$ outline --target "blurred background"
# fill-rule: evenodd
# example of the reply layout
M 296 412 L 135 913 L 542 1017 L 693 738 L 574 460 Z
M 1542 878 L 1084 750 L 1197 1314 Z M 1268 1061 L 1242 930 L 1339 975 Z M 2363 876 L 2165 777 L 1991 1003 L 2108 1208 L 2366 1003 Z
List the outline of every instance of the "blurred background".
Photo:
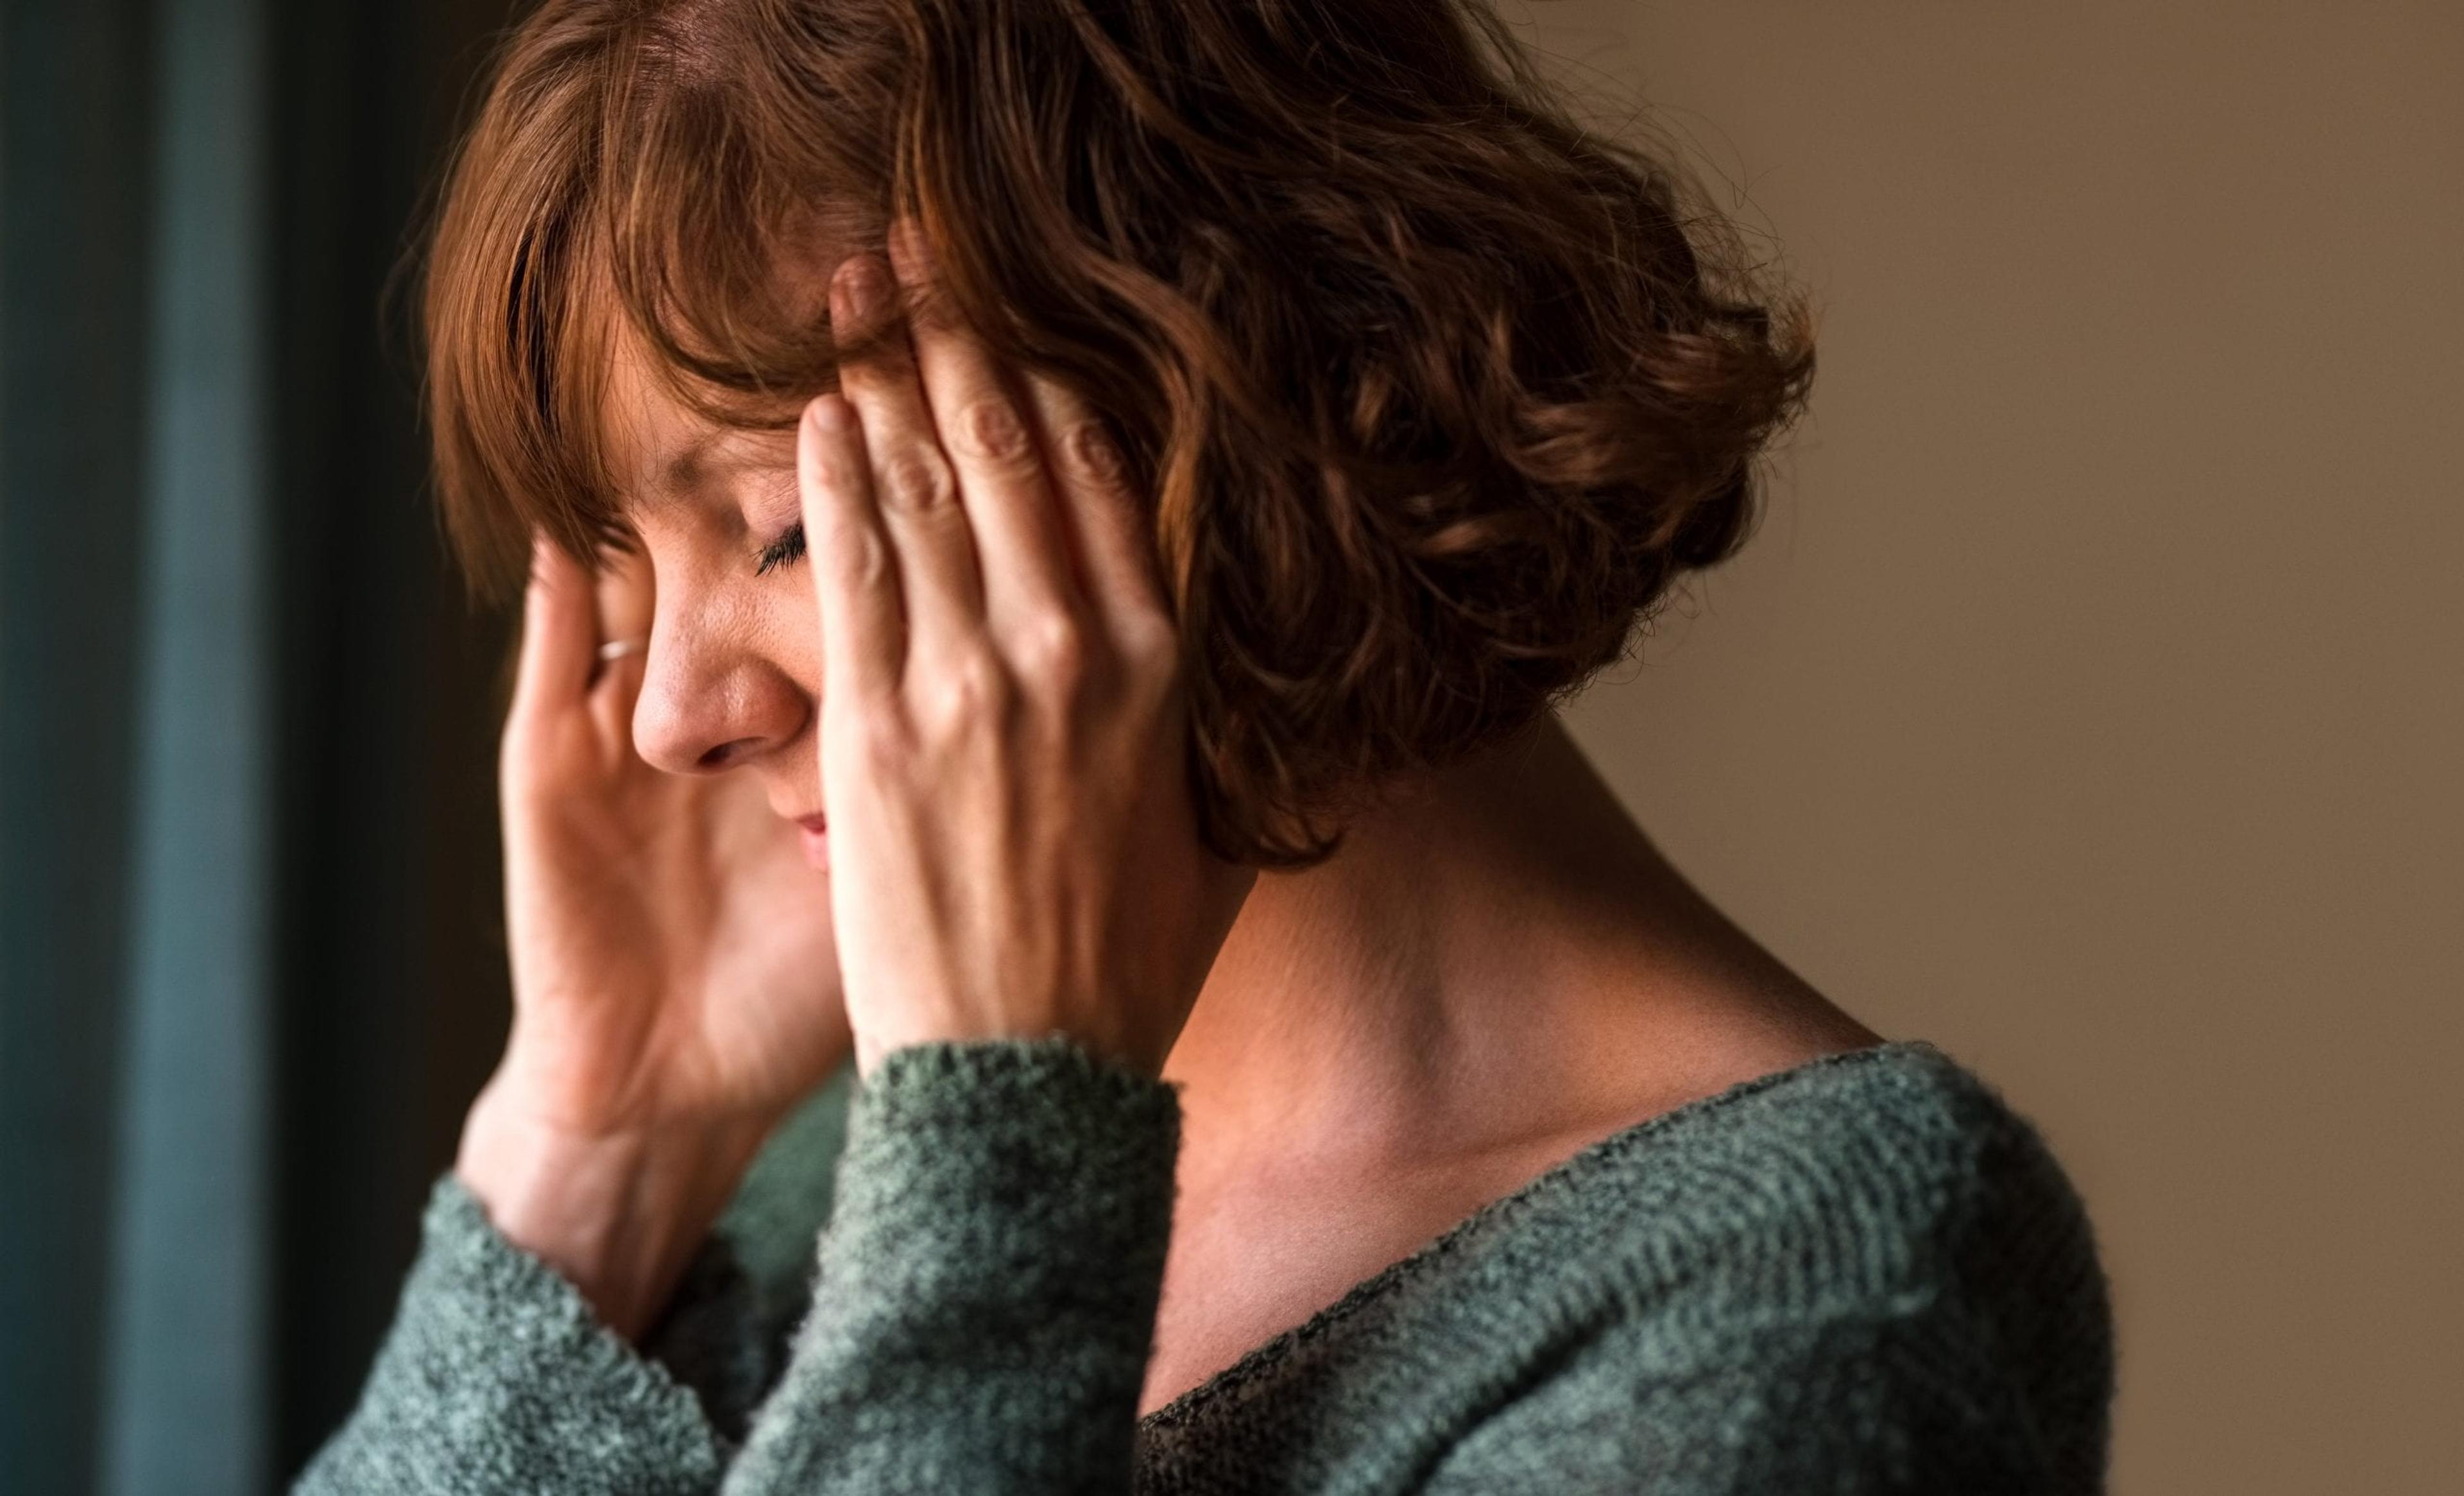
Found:
M 1508 0 L 1506 9 L 1602 123 L 1672 138 L 1824 309 L 1813 413 L 1782 455 L 1763 530 L 1570 715 L 1575 733 L 1671 855 L 1748 928 L 1874 1028 L 1942 1043 L 2045 1130 L 2097 1219 L 2121 1320 L 2116 1491 L 2444 1491 L 2464 1464 L 2464 11 L 2424 3 Z M 466 603 L 428 506 L 405 308 L 386 299 L 505 0 L 8 0 L 0 14 L 0 1471 L 10 1491 L 238 1492 L 277 1487 L 349 1407 L 414 1243 L 417 1208 L 501 1039 L 506 1013 L 492 797 L 494 683 L 508 624 Z

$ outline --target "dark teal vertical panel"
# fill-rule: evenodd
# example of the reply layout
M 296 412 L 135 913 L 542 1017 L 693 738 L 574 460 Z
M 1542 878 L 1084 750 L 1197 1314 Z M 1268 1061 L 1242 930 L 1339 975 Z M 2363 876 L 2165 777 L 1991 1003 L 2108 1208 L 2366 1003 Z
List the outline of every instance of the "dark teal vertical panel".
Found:
M 495 913 L 491 679 L 502 630 L 473 614 L 445 568 L 426 492 L 405 339 L 385 345 L 379 293 L 402 255 L 487 36 L 507 19 L 512 0 L 8 0 L 0 8 L 0 1490 L 266 1489 L 297 1463 L 349 1405 L 413 1245 L 418 1203 L 503 1032 L 505 965 Z
M 265 160 L 261 16 L 255 0 L 157 0 L 159 101 L 146 487 L 148 541 L 143 582 L 130 983 L 123 1021 L 118 1190 L 108 1328 L 101 1490 L 238 1496 L 266 1486 L 270 1091 L 270 712 L 264 346 Z
M 146 7 L 121 0 L 14 0 L 0 11 L 0 1482 L 14 1493 L 87 1492 L 95 1484 L 103 1292 L 112 1195 L 110 1116 L 123 966 L 132 662 L 142 526 L 149 124 Z

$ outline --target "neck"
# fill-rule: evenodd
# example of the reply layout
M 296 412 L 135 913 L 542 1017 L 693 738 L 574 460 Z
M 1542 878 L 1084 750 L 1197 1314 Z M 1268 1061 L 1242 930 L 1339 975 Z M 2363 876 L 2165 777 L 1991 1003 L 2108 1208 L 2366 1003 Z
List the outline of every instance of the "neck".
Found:
M 1437 1153 L 1511 1147 L 1543 1132 L 1573 1129 L 1735 1061 L 1734 1045 L 1714 1055 L 1705 1034 L 1785 1030 L 1825 1003 L 1709 906 L 1659 853 L 1552 716 L 1513 741 L 1412 784 L 1351 826 L 1339 853 L 1317 869 L 1262 875 L 1227 939 L 1164 1073 L 1180 1084 L 1190 1149 L 1230 1166 L 1259 1154 L 1410 1161 Z

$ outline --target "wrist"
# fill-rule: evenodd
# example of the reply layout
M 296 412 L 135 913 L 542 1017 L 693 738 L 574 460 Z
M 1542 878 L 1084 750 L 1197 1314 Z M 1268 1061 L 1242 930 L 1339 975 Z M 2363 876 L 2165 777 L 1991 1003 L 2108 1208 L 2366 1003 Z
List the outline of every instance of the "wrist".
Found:
M 475 1100 L 463 1131 L 453 1171 L 508 1241 L 539 1258 L 573 1284 L 605 1324 L 628 1339 L 637 1338 L 655 1319 L 769 1132 L 762 1118 L 733 1116 L 591 1130 L 577 1129 L 529 1096 L 501 1070 Z

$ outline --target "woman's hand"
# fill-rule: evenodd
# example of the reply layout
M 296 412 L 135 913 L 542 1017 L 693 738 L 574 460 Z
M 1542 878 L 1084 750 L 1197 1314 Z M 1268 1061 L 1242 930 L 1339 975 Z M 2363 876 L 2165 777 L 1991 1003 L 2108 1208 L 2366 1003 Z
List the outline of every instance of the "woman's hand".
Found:
M 1210 855 L 1197 838 L 1175 627 L 1121 461 L 1096 415 L 1051 382 L 1030 378 L 1021 399 L 970 334 L 932 314 L 931 304 L 889 354 L 841 366 L 842 391 L 811 402 L 800 429 L 798 467 L 824 644 L 820 750 L 831 853 L 831 906 L 860 1070 L 896 1047 L 930 1041 L 1065 1034 L 1097 1054 L 1153 1074 L 1159 1070 L 1256 874 Z M 869 326 L 894 299 L 890 269 L 875 255 L 856 255 L 832 278 L 832 319 L 840 328 Z M 901 279 L 921 285 L 920 239 L 902 233 L 891 247 Z
M 633 1333 L 654 1314 L 766 1133 L 794 1102 L 847 1057 L 850 1044 L 828 922 L 827 879 L 804 864 L 794 826 L 772 814 L 748 775 L 677 776 L 652 769 L 634 751 L 630 724 L 645 668 L 639 647 L 603 662 L 601 640 L 633 641 L 649 634 L 651 578 L 640 557 L 611 556 L 601 578 L 544 541 L 534 550 L 517 686 L 499 754 L 507 912 L 516 1014 L 507 1052 L 467 1122 L 456 1170 L 504 1233 L 572 1278 L 613 1327 Z

